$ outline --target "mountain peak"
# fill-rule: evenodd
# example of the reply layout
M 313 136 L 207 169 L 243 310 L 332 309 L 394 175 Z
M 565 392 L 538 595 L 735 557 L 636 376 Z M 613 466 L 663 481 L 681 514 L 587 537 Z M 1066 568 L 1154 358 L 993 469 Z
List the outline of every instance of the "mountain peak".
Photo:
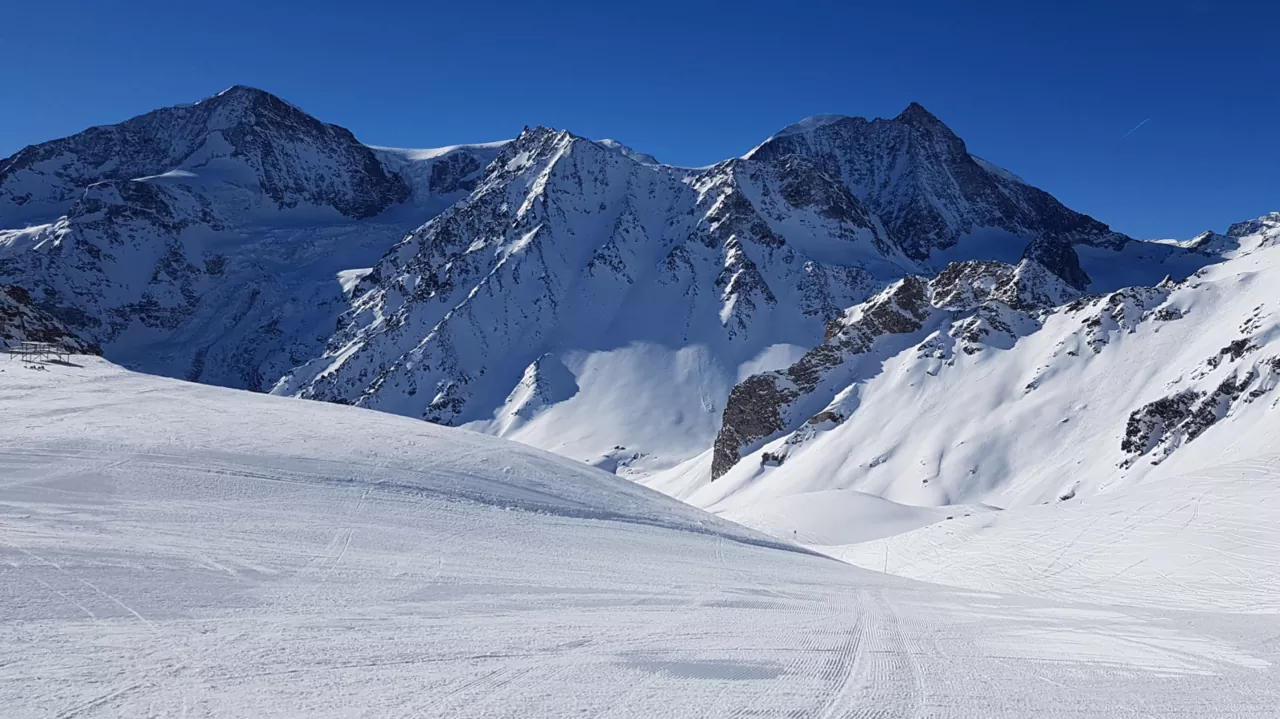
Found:
M 301 112 L 303 111 L 275 94 L 259 88 L 241 84 L 236 84 L 196 103 L 197 105 L 209 103 L 218 104 L 233 102 L 248 105 L 260 103 L 280 104 Z
M 302 122 L 322 124 L 303 109 L 270 92 L 255 87 L 237 84 L 194 104 L 198 107 L 207 107 L 216 112 L 221 111 L 234 122 L 239 122 L 251 115 L 255 117 L 260 114 L 266 119 L 275 119 L 290 118 L 289 122 Z
M 869 121 L 866 117 L 837 114 L 819 114 L 804 118 L 783 128 L 771 137 L 775 138 L 807 133 L 832 125 L 847 122 L 857 123 L 884 122 L 883 118 Z M 918 126 L 935 126 L 945 128 L 945 124 L 920 104 L 913 101 L 901 112 L 890 121 Z
M 526 126 L 517 137 L 515 141 L 517 143 L 528 141 L 537 141 L 545 138 L 562 136 L 567 137 L 572 137 L 572 134 L 567 131 L 541 125 Z
M 235 84 L 216 94 L 214 97 L 241 95 L 272 95 L 269 92 L 252 86 L 241 84 Z
M 114 125 L 102 126 L 30 148 L 0 164 L 0 211 L 22 223 L 49 222 L 67 211 L 88 186 L 102 181 L 147 178 L 179 170 L 201 169 L 209 179 L 241 172 L 240 183 L 257 184 L 271 205 L 283 210 L 303 205 L 328 206 L 351 218 L 371 217 L 409 197 L 409 188 L 402 176 L 387 170 L 369 148 L 361 144 L 348 129 L 322 122 L 271 93 L 245 85 L 236 85 L 195 103 L 158 109 Z
M 943 125 L 943 123 L 934 115 L 918 103 L 913 101 L 897 116 L 893 120 L 915 125 Z

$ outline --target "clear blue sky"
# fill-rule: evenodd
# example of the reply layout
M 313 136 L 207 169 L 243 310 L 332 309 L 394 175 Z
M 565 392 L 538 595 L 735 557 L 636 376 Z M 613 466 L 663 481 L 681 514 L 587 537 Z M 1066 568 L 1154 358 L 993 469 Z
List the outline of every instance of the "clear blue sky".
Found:
M 1185 237 L 1280 208 L 1280 3 L 1199 0 L 920 1 L 742 2 L 484 2 L 220 0 L 216 2 L 5 0 L 0 16 L 8 38 L 4 77 L 0 84 L 0 157 L 31 144 L 122 119 L 160 106 L 192 101 L 238 83 L 265 88 L 372 144 L 425 147 L 511 137 L 528 123 L 562 127 L 593 138 L 613 137 L 669 162 L 699 166 L 740 154 L 788 123 L 819 112 L 891 117 L 915 99 L 965 138 L 972 152 L 1011 169 L 1074 207 L 1137 237 Z

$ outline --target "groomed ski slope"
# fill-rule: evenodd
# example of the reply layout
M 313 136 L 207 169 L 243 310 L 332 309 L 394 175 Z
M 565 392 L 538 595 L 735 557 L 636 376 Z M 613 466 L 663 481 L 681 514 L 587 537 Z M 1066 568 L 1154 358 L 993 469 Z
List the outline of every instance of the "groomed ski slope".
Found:
M 358 409 L 263 396 L 130 373 L 97 359 L 77 358 L 75 365 L 31 369 L 20 361 L 0 361 L 0 711 L 5 717 L 1055 717 L 1277 716 L 1280 711 L 1280 619 L 1275 616 L 1073 604 L 940 587 L 860 569 L 766 538 L 584 465 L 494 438 Z

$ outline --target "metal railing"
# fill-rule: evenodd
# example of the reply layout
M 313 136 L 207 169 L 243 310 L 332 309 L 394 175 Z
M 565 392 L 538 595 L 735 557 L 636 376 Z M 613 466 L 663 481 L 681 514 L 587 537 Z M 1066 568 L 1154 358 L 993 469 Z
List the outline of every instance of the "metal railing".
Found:
M 22 357 L 28 361 L 37 362 L 49 362 L 53 361 L 65 363 L 69 363 L 72 353 L 65 348 L 52 343 L 27 341 L 21 341 L 14 343 L 8 343 L 6 350 L 11 361 L 14 357 Z M 0 345 L 7 344 L 0 341 Z

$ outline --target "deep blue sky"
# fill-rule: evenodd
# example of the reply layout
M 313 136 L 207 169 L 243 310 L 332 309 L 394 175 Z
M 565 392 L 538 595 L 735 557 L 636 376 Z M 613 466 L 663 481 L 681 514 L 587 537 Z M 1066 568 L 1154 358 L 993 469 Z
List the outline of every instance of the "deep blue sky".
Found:
M 0 92 L 0 154 L 163 106 L 196 100 L 239 82 L 268 89 L 326 121 L 345 125 L 370 144 L 425 147 L 512 137 L 527 123 L 562 127 L 592 138 L 613 137 L 671 163 L 702 165 L 744 152 L 787 123 L 821 112 L 890 117 L 917 100 L 963 136 L 972 152 L 1007 167 L 1077 209 L 1138 237 L 1185 237 L 1280 208 L 1280 2 L 1034 0 L 781 2 L 483 2 L 221 0 L 217 2 L 0 0 L 7 52 Z

